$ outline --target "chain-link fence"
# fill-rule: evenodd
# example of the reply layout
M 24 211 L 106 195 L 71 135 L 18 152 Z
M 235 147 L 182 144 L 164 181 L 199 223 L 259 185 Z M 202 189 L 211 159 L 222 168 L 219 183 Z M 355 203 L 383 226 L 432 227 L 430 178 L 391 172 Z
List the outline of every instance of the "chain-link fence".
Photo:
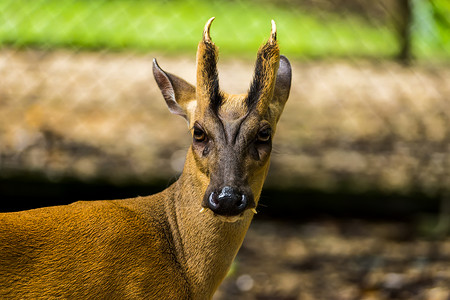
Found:
M 95 196 L 101 199 L 114 184 L 168 185 L 180 173 L 190 140 L 185 121 L 169 113 L 151 72 L 152 58 L 156 57 L 162 68 L 195 83 L 195 49 L 207 18 L 216 17 L 211 29 L 212 40 L 220 47 L 219 73 L 222 90 L 232 93 L 244 93 L 250 84 L 256 50 L 269 36 L 271 18 L 276 21 L 281 52 L 289 58 L 294 69 L 291 94 L 278 127 L 266 189 L 260 202 L 264 210 L 280 209 L 286 214 L 306 214 L 301 209 L 310 199 L 296 196 L 286 199 L 272 191 L 312 191 L 330 194 L 333 201 L 320 202 L 350 210 L 352 204 L 334 196 L 342 192 L 356 196 L 355 206 L 375 211 L 390 210 L 419 212 L 429 206 L 429 199 L 450 199 L 450 2 L 446 0 L 278 0 L 274 1 L 206 0 L 174 1 L 103 0 L 1 0 L 0 5 L 0 197 L 2 207 L 8 199 L 26 196 L 35 199 L 39 193 L 61 196 L 58 191 L 44 192 L 39 184 L 45 181 L 60 184 L 69 177 L 87 183 L 105 181 L 109 184 Z M 289 225 L 258 223 L 252 226 L 233 272 L 216 295 L 218 299 L 449 299 L 448 240 L 432 241 L 411 239 L 409 225 L 395 223 L 381 227 L 351 221 L 343 225 L 313 223 Z M 448 228 L 449 201 L 443 201 L 441 228 Z M 16 182 L 32 176 L 40 177 L 37 185 L 21 185 Z M 414 202 L 397 201 L 404 195 L 419 195 Z M 373 192 L 376 196 L 375 204 L 365 197 Z
M 252 75 L 253 60 L 258 47 L 269 35 L 271 18 L 277 22 L 281 50 L 293 63 L 293 84 L 290 98 L 279 128 L 268 186 L 283 189 L 303 188 L 330 191 L 345 189 L 352 192 L 385 191 L 405 194 L 418 192 L 433 196 L 445 194 L 450 184 L 450 121 L 450 51 L 449 6 L 446 0 L 320 1 L 313 0 L 245 1 L 94 1 L 15 1 L 0 2 L 0 110 L 0 165 L 2 178 L 25 172 L 37 172 L 52 180 L 73 177 L 89 180 L 101 178 L 114 182 L 137 181 L 143 182 L 168 181 L 180 172 L 189 139 L 184 121 L 170 115 L 151 75 L 151 59 L 156 56 L 163 68 L 194 83 L 196 45 L 200 37 L 204 23 L 210 16 L 216 16 L 211 35 L 221 51 L 219 66 L 222 89 L 234 93 L 246 92 Z

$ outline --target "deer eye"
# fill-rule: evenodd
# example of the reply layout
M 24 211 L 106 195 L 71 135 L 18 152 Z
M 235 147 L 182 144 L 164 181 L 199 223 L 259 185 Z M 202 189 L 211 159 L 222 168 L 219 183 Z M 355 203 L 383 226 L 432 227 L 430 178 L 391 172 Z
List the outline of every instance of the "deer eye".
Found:
M 257 137 L 257 141 L 261 143 L 265 143 L 269 141 L 270 141 L 271 137 L 271 128 L 269 127 L 264 127 L 258 132 Z
M 193 131 L 193 138 L 195 142 L 200 143 L 204 142 L 207 140 L 207 136 L 203 129 L 200 126 L 196 125 L 195 124 Z

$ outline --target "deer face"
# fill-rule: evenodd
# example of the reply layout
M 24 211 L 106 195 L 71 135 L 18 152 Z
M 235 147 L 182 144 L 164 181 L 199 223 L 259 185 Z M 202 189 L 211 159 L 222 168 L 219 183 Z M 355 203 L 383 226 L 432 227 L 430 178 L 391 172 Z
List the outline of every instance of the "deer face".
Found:
M 275 24 L 272 20 L 272 32 L 269 40 L 258 52 L 253 81 L 247 94 L 243 95 L 229 95 L 219 89 L 218 75 L 216 67 L 218 52 L 208 33 L 213 17 L 205 25 L 203 38 L 199 44 L 197 55 L 197 83 L 195 87 L 176 76 L 163 71 L 154 60 L 154 76 L 171 112 L 182 116 L 188 121 L 193 140 L 187 156 L 185 171 L 191 173 L 200 183 L 204 195 L 199 206 L 211 210 L 214 214 L 230 218 L 241 216 L 247 210 L 255 210 L 268 169 L 273 137 L 277 123 L 289 94 L 291 79 L 291 68 L 288 59 L 280 55 L 276 39 Z

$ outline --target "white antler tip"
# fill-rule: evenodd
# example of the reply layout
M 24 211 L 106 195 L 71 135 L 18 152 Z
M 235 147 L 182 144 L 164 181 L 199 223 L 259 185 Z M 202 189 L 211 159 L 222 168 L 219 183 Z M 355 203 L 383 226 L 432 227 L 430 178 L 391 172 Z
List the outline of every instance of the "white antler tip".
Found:
M 203 37 L 204 41 L 211 42 L 210 32 L 210 28 L 212 23 L 215 18 L 216 17 L 211 17 L 206 23 L 204 28 Z
M 199 212 L 200 213 L 202 213 L 206 211 L 205 207 L 202 207 Z
M 277 30 L 275 21 L 273 20 L 271 20 L 271 24 L 272 26 L 271 31 L 270 42 L 272 42 L 272 43 L 276 41 Z
M 251 208 L 251 211 L 255 214 L 257 214 L 257 212 L 255 208 Z

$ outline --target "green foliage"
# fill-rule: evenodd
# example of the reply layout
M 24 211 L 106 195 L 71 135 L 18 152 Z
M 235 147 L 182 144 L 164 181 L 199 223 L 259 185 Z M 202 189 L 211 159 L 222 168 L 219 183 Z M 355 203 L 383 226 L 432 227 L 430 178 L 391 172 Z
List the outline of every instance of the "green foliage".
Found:
M 420 56 L 423 54 L 433 53 L 434 55 L 445 56 L 450 54 L 450 2 L 447 0 L 435 0 L 431 1 L 427 0 L 412 0 L 413 14 L 412 34 L 415 48 L 414 51 L 416 55 Z
M 430 2 L 432 6 L 433 16 L 436 23 L 439 36 L 442 45 L 446 46 L 450 53 L 450 1 L 446 0 L 435 0 Z
M 299 57 L 352 56 L 393 56 L 397 50 L 395 35 L 387 26 L 376 26 L 354 15 L 341 16 L 327 12 L 312 14 L 295 5 L 283 6 L 267 3 L 261 4 L 254 2 L 193 0 L 187 1 L 79 0 L 2 0 L 0 4 L 0 45 L 19 47 L 33 46 L 46 48 L 67 47 L 86 49 L 99 49 L 177 52 L 194 52 L 206 20 L 214 15 L 217 19 L 213 26 L 212 35 L 214 40 L 221 48 L 222 54 L 252 55 L 255 51 L 268 36 L 270 29 L 270 20 L 275 19 L 279 29 L 279 38 L 284 53 Z M 432 45 L 422 55 L 432 57 L 440 46 Z M 436 1 L 436 7 L 446 6 L 447 0 Z M 447 31 L 441 35 L 446 36 L 445 43 L 449 44 Z

